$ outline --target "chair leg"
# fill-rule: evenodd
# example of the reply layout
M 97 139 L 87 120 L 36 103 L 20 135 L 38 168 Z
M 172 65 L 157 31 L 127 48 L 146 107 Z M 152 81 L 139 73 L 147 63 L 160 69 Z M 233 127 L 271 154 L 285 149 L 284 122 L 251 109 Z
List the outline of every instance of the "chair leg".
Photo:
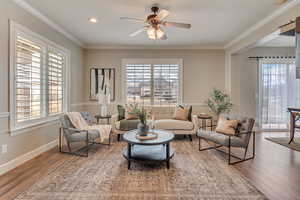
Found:
M 228 163 L 230 166 L 231 160 L 231 137 L 229 137 L 229 141 L 228 146 L 229 150 L 228 148 Z
M 190 133 L 189 136 L 190 141 L 193 141 L 192 136 Z
M 216 149 L 216 150 L 221 147 L 222 147 L 222 145 L 216 146 L 217 145 L 209 147 L 201 149 L 201 139 L 203 138 L 199 137 L 199 151 L 203 151 L 207 150 Z
M 255 155 L 255 132 L 253 132 L 253 137 L 252 135 L 253 139 L 253 147 L 252 156 L 248 158 L 246 158 L 248 149 L 249 142 L 246 148 L 245 147 L 245 151 L 243 159 L 239 158 L 235 156 L 234 157 L 240 160 L 235 162 L 230 162 L 229 160 L 229 165 L 233 165 L 239 163 L 249 160 L 254 159 Z M 230 153 L 230 149 L 229 147 L 229 151 Z M 229 155 L 232 156 L 234 155 Z
M 86 132 L 86 157 L 88 157 L 89 149 L 89 136 L 88 138 L 89 135 L 87 130 Z
M 61 136 L 62 134 L 61 133 L 62 129 L 60 126 L 59 131 L 59 151 L 62 152 L 61 146 L 62 146 Z

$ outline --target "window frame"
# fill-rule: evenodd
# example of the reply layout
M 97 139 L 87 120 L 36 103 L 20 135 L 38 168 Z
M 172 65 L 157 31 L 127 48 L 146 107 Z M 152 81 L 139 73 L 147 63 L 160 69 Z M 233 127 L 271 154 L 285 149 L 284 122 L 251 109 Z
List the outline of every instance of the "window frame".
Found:
M 13 135 L 17 135 L 19 131 L 20 133 L 25 131 L 20 131 L 20 130 L 36 126 L 57 120 L 61 114 L 68 111 L 70 108 L 69 96 L 70 92 L 69 86 L 70 76 L 70 65 L 71 51 L 61 46 L 34 32 L 12 20 L 10 20 L 10 40 L 9 44 L 10 52 L 9 58 L 10 70 L 9 74 L 10 82 L 9 80 L 10 87 L 9 93 L 10 115 L 10 133 Z M 64 83 L 63 90 L 63 108 L 62 113 L 53 115 L 49 115 L 48 111 L 48 107 L 47 94 L 45 93 L 41 95 L 41 107 L 44 107 L 41 111 L 41 117 L 36 119 L 28 120 L 21 122 L 17 122 L 16 115 L 16 60 L 17 56 L 16 45 L 18 35 L 24 36 L 25 38 L 30 40 L 42 46 L 43 52 L 41 66 L 41 75 L 46 76 L 47 69 L 48 65 L 48 53 L 49 49 L 54 49 L 64 54 L 66 61 L 63 72 L 63 79 Z M 48 88 L 48 78 L 44 77 L 41 84 L 41 88 Z
M 126 65 L 131 64 L 150 64 L 151 66 L 151 77 L 153 78 L 154 65 L 163 64 L 177 64 L 179 68 L 179 80 L 178 97 L 177 104 L 182 104 L 183 98 L 183 59 L 181 58 L 173 58 L 169 59 L 161 58 L 124 58 L 126 59 L 122 59 L 122 101 L 125 105 L 127 102 L 127 96 L 126 75 Z M 151 104 L 148 105 L 151 106 L 168 106 L 165 104 L 161 104 L 161 105 L 152 103 L 154 102 L 151 99 Z M 153 81 L 151 79 L 152 84 L 151 85 L 152 91 L 153 91 L 154 84 L 153 86 Z

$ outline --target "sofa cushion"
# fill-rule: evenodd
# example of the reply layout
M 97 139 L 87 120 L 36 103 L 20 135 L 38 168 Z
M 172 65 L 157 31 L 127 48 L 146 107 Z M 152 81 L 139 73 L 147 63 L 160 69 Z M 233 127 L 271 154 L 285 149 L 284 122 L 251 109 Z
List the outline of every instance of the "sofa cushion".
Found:
M 160 120 L 156 120 L 153 125 L 155 129 L 172 130 L 193 130 L 194 128 L 194 124 L 192 122 L 188 121 L 179 120 L 171 119 L 164 119 Z
M 133 105 L 129 104 L 131 105 L 126 105 L 125 119 L 127 120 L 131 120 L 138 119 L 137 113 L 136 115 L 134 112 L 135 108 L 134 106 L 136 105 Z
M 140 121 L 141 120 L 135 119 L 130 120 L 122 119 L 124 120 L 117 121 L 115 125 L 115 126 L 117 130 L 126 131 L 132 130 L 137 128 L 137 126 Z
M 118 120 L 122 120 L 125 119 L 125 114 L 126 110 L 125 110 L 124 106 L 120 105 L 117 106 L 118 114 Z
M 219 144 L 223 146 L 228 146 L 229 144 L 229 136 L 219 133 L 212 131 L 208 131 L 199 129 L 197 135 L 198 136 L 206 140 L 211 141 L 215 143 Z M 247 142 L 245 142 L 244 138 L 241 137 L 231 136 L 231 143 L 230 141 L 231 146 L 236 147 L 244 147 L 244 149 L 247 145 Z
M 181 106 L 177 106 L 175 109 L 174 116 L 173 114 L 173 119 L 178 120 L 184 120 L 184 121 L 188 120 L 188 113 L 189 111 L 183 107 Z

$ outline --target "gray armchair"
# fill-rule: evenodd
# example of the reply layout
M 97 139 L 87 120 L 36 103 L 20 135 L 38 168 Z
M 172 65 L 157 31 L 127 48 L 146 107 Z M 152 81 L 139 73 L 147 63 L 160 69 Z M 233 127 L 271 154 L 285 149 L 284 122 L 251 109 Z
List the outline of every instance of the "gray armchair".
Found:
M 88 157 L 89 145 L 90 144 L 101 144 L 96 142 L 95 143 L 95 139 L 100 138 L 100 133 L 96 130 L 85 130 L 83 131 L 75 128 L 72 124 L 67 115 L 64 115 L 60 117 L 60 121 L 61 125 L 59 133 L 59 149 L 61 153 L 67 153 L 75 155 Z M 74 152 L 72 151 L 71 144 L 76 142 L 85 142 L 85 146 L 84 147 L 79 149 Z M 64 136 L 69 151 L 67 152 L 62 150 L 62 137 Z M 86 116 L 88 114 L 86 113 L 81 113 L 81 114 Z M 79 153 L 83 151 L 87 152 L 86 153 L 86 154 Z M 84 119 L 86 119 L 85 116 Z
M 228 119 L 236 119 L 240 121 L 240 130 L 238 134 L 233 136 L 234 135 L 228 135 L 212 131 L 203 130 L 199 129 L 197 134 L 199 138 L 199 151 L 209 150 L 210 149 L 214 149 L 222 152 L 228 154 L 228 164 L 234 164 L 242 162 L 248 160 L 253 159 L 255 156 L 255 133 L 253 130 L 255 120 L 251 118 L 244 117 L 236 115 L 223 114 L 222 117 L 224 117 Z M 243 158 L 240 158 L 234 155 L 232 155 L 231 150 L 232 147 L 235 147 L 244 149 L 244 154 Z M 201 141 L 202 139 L 215 143 L 215 145 L 214 146 L 202 149 L 201 146 Z M 251 135 L 253 135 L 253 148 L 252 155 L 248 158 L 246 158 L 247 156 L 248 147 L 250 142 Z M 218 148 L 220 148 L 221 147 L 227 147 L 228 149 L 228 153 L 224 152 Z M 232 162 L 231 161 L 231 157 L 238 159 L 238 161 Z

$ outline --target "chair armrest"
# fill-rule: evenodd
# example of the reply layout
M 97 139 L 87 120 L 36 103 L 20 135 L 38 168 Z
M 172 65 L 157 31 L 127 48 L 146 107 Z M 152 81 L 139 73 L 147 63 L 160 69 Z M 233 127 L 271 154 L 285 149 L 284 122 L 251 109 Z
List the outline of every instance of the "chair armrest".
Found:
M 242 131 L 237 134 L 239 135 L 244 134 L 248 134 L 255 133 L 255 131 Z
M 66 129 L 72 132 L 82 132 L 82 130 L 74 128 L 63 128 L 62 126 L 62 129 Z
M 199 128 L 198 116 L 196 115 L 192 115 L 192 122 L 194 126 L 194 129 L 196 132 Z
M 62 129 L 67 130 L 68 130 L 70 135 L 75 134 L 73 133 L 77 133 L 86 132 L 88 135 L 88 130 L 82 130 L 74 128 L 65 128 L 61 127 Z
M 115 125 L 118 120 L 118 114 L 114 114 L 113 116 L 112 114 L 111 121 L 111 128 L 113 132 L 116 128 L 116 125 Z

